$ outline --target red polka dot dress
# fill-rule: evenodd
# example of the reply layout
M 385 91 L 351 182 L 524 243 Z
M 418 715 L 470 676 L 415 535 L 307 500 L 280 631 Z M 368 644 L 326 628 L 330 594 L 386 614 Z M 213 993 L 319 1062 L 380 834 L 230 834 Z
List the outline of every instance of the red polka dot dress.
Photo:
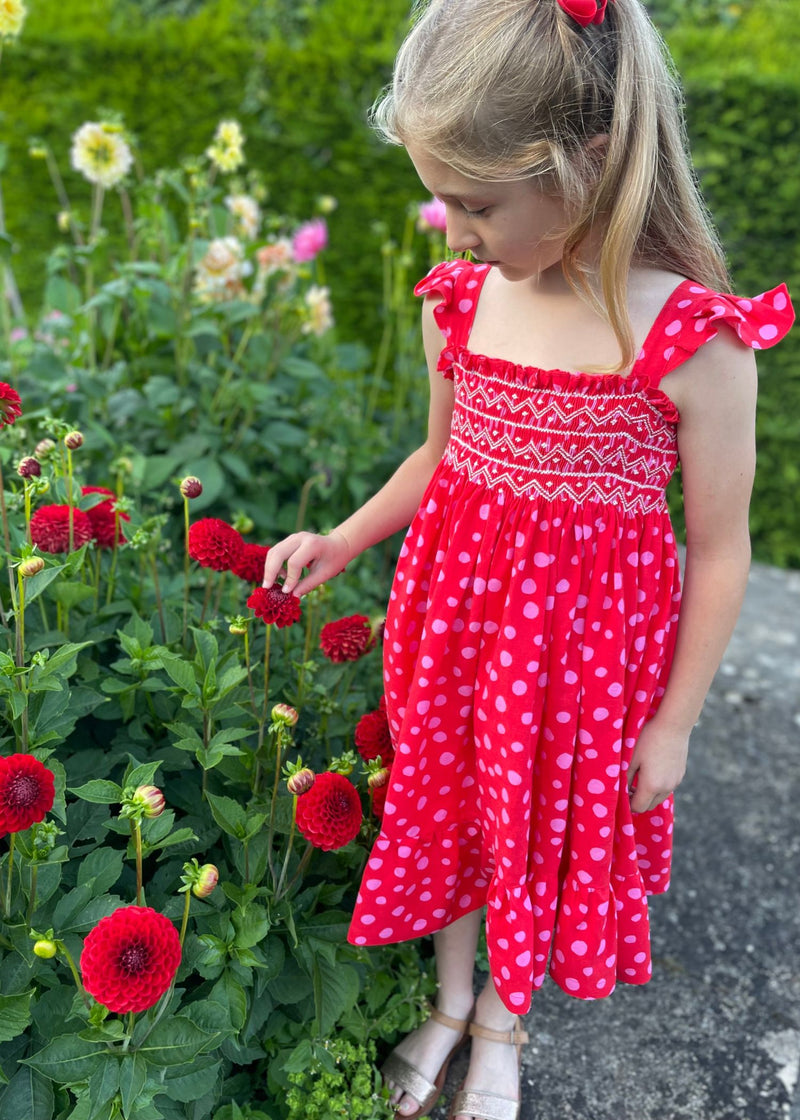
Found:
M 676 547 L 664 491 L 676 465 L 678 412 L 658 382 L 719 332 L 723 323 L 755 350 L 772 345 L 786 334 L 794 317 L 785 286 L 750 300 L 715 293 L 692 281 L 682 282 L 665 304 L 630 375 L 593 375 L 521 366 L 471 352 L 466 345 L 487 266 L 454 261 L 437 265 L 415 290 L 442 296 L 434 314 L 445 339 L 438 368 L 454 382 L 455 402 L 450 439 L 402 547 L 387 616 L 384 656 L 385 693 L 395 755 L 380 833 L 366 867 L 348 938 L 355 944 L 385 944 L 432 933 L 486 904 L 488 950 L 494 983 L 509 1010 L 525 1012 L 548 971 L 561 989 L 584 1000 L 608 996 L 618 980 L 641 985 L 651 977 L 647 895 L 665 891 L 669 885 L 673 818 L 672 797 L 647 814 L 631 814 L 625 775 L 638 734 L 658 707 L 671 665 L 681 591 Z

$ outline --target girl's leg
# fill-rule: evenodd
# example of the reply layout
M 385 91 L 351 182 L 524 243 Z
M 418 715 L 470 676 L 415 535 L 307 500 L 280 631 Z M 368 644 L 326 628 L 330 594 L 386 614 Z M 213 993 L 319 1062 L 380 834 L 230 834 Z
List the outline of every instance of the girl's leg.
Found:
M 466 1019 L 474 1004 L 473 985 L 474 964 L 483 911 L 478 910 L 465 916 L 434 935 L 434 944 L 437 968 L 438 988 L 436 1006 L 444 1014 L 456 1019 Z M 396 1049 L 397 1053 L 418 1069 L 420 1073 L 430 1081 L 434 1080 L 457 1040 L 457 1032 L 430 1019 L 404 1039 Z M 410 1114 L 417 1110 L 419 1103 L 388 1080 L 392 1094 L 391 1100 L 400 1115 Z
M 469 1070 L 464 1085 L 465 1090 L 489 1092 L 514 1099 L 518 1093 L 519 1074 L 516 1047 L 476 1037 L 472 1038 Z M 490 976 L 476 1002 L 474 1021 L 481 1026 L 503 1032 L 511 1030 L 518 1019 L 500 1000 Z M 469 1114 L 457 1113 L 453 1120 L 473 1120 Z

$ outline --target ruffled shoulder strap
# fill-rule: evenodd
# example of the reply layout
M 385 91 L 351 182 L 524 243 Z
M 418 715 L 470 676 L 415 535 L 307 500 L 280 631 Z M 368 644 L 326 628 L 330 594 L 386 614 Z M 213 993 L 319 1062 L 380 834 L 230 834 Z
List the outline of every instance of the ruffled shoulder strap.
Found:
M 447 377 L 453 377 L 452 367 L 458 348 L 467 345 L 481 289 L 491 266 L 483 264 L 475 264 L 461 259 L 438 263 L 414 288 L 415 295 L 422 296 L 432 293 L 439 294 L 442 298 L 434 309 L 434 316 L 445 342 L 439 357 L 438 368 Z
M 786 285 L 782 285 L 750 299 L 716 292 L 688 279 L 678 286 L 668 300 L 653 327 L 638 360 L 651 383 L 655 384 L 694 354 L 703 345 L 718 336 L 720 323 L 734 330 L 744 344 L 755 350 L 765 349 L 775 345 L 788 333 L 794 321 L 795 315 Z

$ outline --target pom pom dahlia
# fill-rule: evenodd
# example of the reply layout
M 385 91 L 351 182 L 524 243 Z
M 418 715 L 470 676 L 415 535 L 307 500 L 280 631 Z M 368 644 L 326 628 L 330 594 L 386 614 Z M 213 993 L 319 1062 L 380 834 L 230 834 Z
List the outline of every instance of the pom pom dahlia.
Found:
M 8 384 L 4 382 L 0 382 L 0 428 L 14 423 L 22 414 L 21 399 L 17 391 Z
M 343 775 L 329 771 L 318 775 L 310 789 L 299 797 L 297 804 L 297 825 L 301 834 L 316 847 L 326 851 L 337 849 L 349 844 L 358 834 L 362 819 L 361 802 L 357 791 L 350 781 Z
M 116 494 L 107 488 L 91 486 L 83 486 L 82 491 L 83 496 L 92 493 L 108 495 L 108 500 L 99 503 L 86 511 L 92 526 L 93 536 L 99 548 L 110 549 L 115 548 L 119 544 L 127 543 L 118 521 L 130 521 L 129 517 L 125 512 L 115 513 Z
M 376 643 L 369 619 L 362 615 L 353 615 L 329 623 L 322 628 L 320 636 L 320 647 L 325 655 L 333 662 L 355 661 L 371 650 Z
M 369 762 L 380 756 L 383 766 L 391 766 L 394 755 L 392 744 L 388 719 L 382 702 L 381 707 L 362 716 L 355 728 L 354 737 L 357 750 L 363 760 Z
M 304 263 L 312 260 L 328 245 L 328 235 L 327 224 L 323 218 L 315 218 L 301 225 L 296 231 L 292 240 L 292 247 L 293 255 L 295 263 Z
M 191 524 L 188 536 L 188 549 L 190 557 L 196 560 L 203 566 L 218 571 L 229 571 L 240 559 L 245 546 L 241 535 L 231 526 L 222 520 L 214 518 L 206 518 Z
M 80 968 L 85 988 L 97 1001 L 115 1013 L 138 1012 L 152 1007 L 169 987 L 177 971 L 181 958 L 181 947 L 178 932 L 167 918 L 149 907 L 130 906 L 117 909 L 109 916 L 102 918 L 86 938 L 80 960 Z
M 0 758 L 0 834 L 25 831 L 35 823 L 41 821 L 52 808 L 55 795 L 53 774 L 34 756 L 27 754 L 15 754 L 5 758 Z
M 263 579 L 265 559 L 269 551 L 269 547 L 252 543 L 245 543 L 239 560 L 230 568 L 234 575 L 246 582 L 257 585 Z
M 293 594 L 287 594 L 275 585 L 268 589 L 257 587 L 248 598 L 247 604 L 259 618 L 267 624 L 275 624 L 279 629 L 291 625 L 300 619 L 301 611 L 300 599 Z
M 69 505 L 47 505 L 36 510 L 31 519 L 30 528 L 32 541 L 41 551 L 49 553 L 69 552 L 69 531 L 70 509 Z M 73 527 L 73 540 L 74 550 L 79 548 L 94 538 L 94 531 L 90 517 L 83 511 L 74 507 L 72 511 Z

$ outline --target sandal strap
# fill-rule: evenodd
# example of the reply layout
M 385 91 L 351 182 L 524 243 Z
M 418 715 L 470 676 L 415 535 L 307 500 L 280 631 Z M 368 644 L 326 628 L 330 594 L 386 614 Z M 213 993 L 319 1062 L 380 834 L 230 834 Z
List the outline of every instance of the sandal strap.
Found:
M 439 1095 L 439 1090 L 436 1085 L 428 1080 L 412 1065 L 405 1059 L 393 1051 L 388 1056 L 381 1069 L 381 1073 L 384 1078 L 392 1081 L 408 1094 L 418 1101 L 422 1109 L 421 1115 L 434 1105 Z
M 450 1116 L 462 1114 L 470 1115 L 481 1120 L 518 1120 L 520 1106 L 520 1102 L 489 1093 L 465 1090 L 461 1090 L 455 1094 L 451 1105 Z
M 432 1003 L 428 1003 L 428 1008 L 430 1016 L 434 1021 L 458 1032 L 462 1034 L 466 1033 L 470 1024 L 470 1019 L 459 1020 L 449 1016 L 440 1011 Z
M 529 1033 L 519 1028 L 519 1019 L 516 1026 L 509 1031 L 498 1031 L 484 1027 L 474 1022 L 470 1022 L 468 1028 L 469 1034 L 474 1037 L 478 1037 L 500 1043 L 520 1046 L 529 1043 Z

